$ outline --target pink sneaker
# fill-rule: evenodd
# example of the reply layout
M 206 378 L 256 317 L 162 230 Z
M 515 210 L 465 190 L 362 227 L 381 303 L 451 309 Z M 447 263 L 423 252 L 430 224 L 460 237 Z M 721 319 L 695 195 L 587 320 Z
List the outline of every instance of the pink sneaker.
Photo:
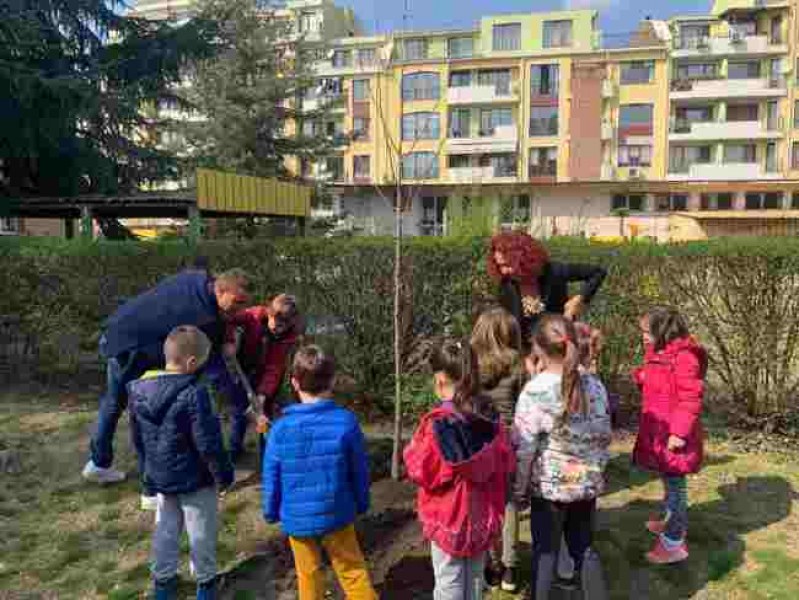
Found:
M 652 516 L 646 523 L 646 529 L 651 533 L 657 535 L 661 535 L 665 533 L 667 524 L 666 520 L 662 519 L 658 516 Z
M 646 554 L 646 558 L 649 563 L 658 565 L 673 564 L 685 561 L 689 556 L 688 549 L 685 540 L 677 546 L 673 548 L 667 548 L 663 541 L 662 537 L 659 537 L 653 549 Z

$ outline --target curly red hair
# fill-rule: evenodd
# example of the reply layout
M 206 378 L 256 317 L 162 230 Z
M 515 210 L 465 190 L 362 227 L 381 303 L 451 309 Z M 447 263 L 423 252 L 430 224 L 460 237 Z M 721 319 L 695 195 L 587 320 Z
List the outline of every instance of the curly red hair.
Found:
M 525 232 L 504 232 L 495 235 L 491 238 L 487 258 L 487 270 L 490 277 L 496 281 L 502 280 L 503 276 L 496 262 L 495 254 L 499 252 L 504 255 L 512 270 L 512 277 L 520 279 L 533 279 L 540 275 L 544 266 L 549 262 L 550 256 L 543 244 Z

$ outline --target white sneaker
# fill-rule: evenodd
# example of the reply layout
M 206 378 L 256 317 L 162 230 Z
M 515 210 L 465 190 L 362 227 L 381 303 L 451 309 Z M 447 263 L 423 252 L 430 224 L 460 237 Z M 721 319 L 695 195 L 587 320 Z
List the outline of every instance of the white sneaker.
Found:
M 156 511 L 158 506 L 157 496 L 149 496 L 142 494 L 140 502 L 140 509 L 144 511 Z
M 85 466 L 82 472 L 82 477 L 88 481 L 103 484 L 117 483 L 125 480 L 126 476 L 125 473 L 111 468 L 103 468 L 96 466 L 94 462 L 90 459 Z

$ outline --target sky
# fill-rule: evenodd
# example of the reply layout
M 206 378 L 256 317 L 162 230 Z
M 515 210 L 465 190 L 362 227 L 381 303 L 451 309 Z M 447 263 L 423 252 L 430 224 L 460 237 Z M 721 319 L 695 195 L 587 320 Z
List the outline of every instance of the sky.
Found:
M 492 14 L 537 12 L 567 8 L 597 8 L 600 12 L 600 28 L 607 34 L 635 32 L 638 22 L 649 16 L 654 19 L 665 18 L 679 14 L 708 14 L 712 6 L 712 0 L 336 0 L 338 5 L 353 7 L 367 32 L 381 32 L 402 29 L 406 2 L 408 9 L 407 29 L 446 29 L 472 26 L 484 15 Z

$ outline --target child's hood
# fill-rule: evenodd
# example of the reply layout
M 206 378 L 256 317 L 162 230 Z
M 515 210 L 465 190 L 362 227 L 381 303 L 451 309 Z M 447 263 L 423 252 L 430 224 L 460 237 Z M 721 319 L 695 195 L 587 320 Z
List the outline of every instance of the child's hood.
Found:
M 162 422 L 170 407 L 181 392 L 196 381 L 195 375 L 170 373 L 163 371 L 149 371 L 140 378 L 129 384 L 129 393 L 137 415 L 152 422 L 157 424 Z
M 704 366 L 707 362 L 707 350 L 701 345 L 697 339 L 692 336 L 688 336 L 673 340 L 667 344 L 660 353 L 656 353 L 651 345 L 647 347 L 646 351 L 647 359 L 656 358 L 659 354 L 671 357 L 675 357 L 682 352 L 689 352 L 695 355 L 699 362 Z

